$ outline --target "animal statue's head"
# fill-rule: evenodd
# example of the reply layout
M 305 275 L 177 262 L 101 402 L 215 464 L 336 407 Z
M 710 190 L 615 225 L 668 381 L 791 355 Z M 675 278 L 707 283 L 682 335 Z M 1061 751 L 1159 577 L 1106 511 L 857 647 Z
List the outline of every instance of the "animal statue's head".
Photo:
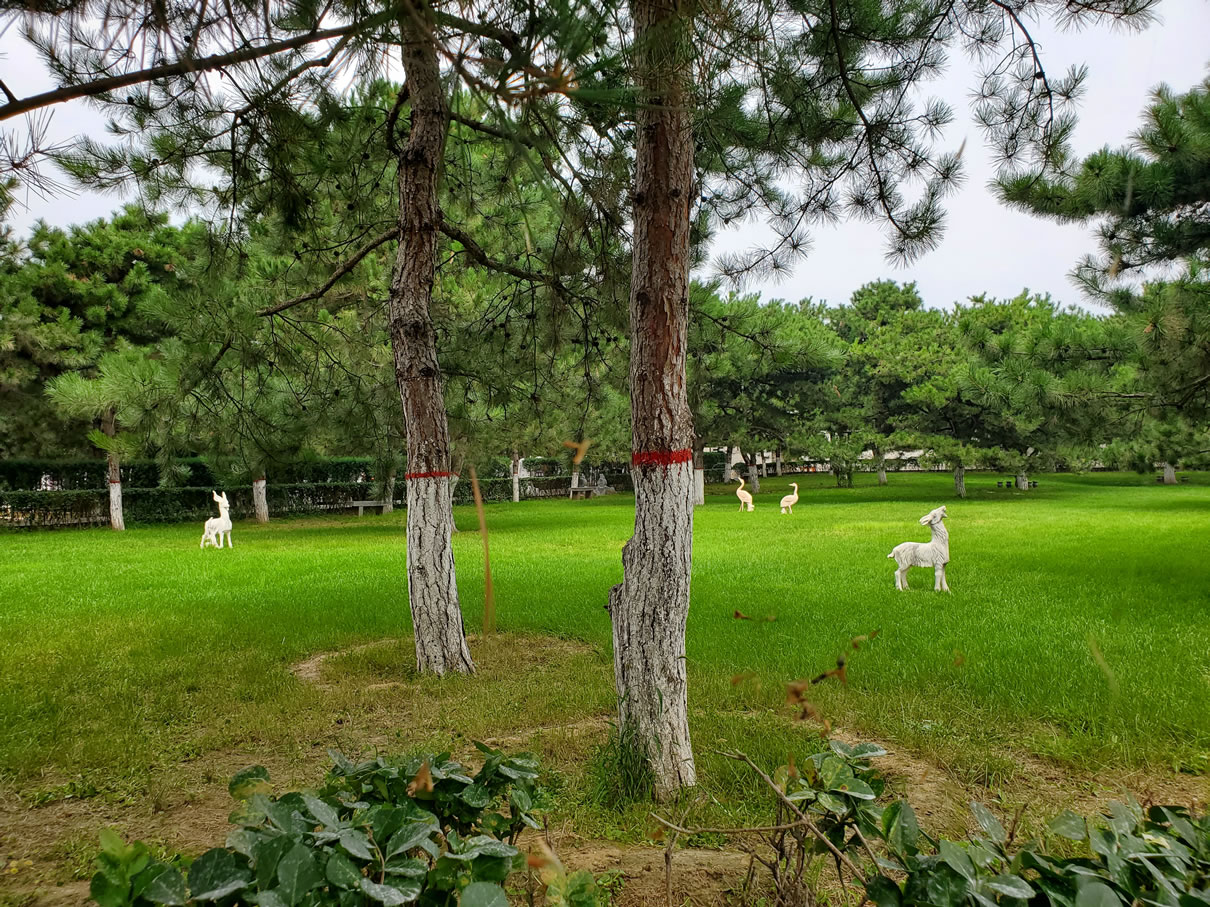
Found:
M 798 483 L 790 483 L 792 486 L 795 492 L 797 493 L 798 489 Z
M 947 516 L 946 508 L 944 505 L 937 508 L 920 518 L 920 525 L 933 525 L 940 524 Z
M 213 500 L 219 505 L 220 510 L 226 510 L 229 506 L 228 500 L 225 491 L 221 496 L 216 492 L 212 491 Z

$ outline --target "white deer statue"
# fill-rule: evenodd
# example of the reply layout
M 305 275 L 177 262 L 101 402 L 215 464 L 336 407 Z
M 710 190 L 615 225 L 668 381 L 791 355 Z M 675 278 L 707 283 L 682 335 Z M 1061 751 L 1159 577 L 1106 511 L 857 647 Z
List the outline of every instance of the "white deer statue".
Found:
M 204 533 L 199 547 L 203 550 L 208 542 L 216 548 L 222 548 L 223 536 L 225 532 L 227 548 L 232 548 L 231 535 L 232 524 L 229 514 L 229 503 L 225 492 L 221 496 L 216 492 L 212 492 L 214 501 L 218 504 L 220 515 L 207 520 L 204 525 Z
M 945 567 L 949 559 L 949 534 L 942 521 L 947 517 L 946 506 L 940 506 L 920 518 L 920 523 L 931 528 L 931 539 L 928 543 L 914 542 L 905 542 L 895 547 L 888 557 L 894 559 L 898 565 L 895 574 L 896 590 L 908 590 L 908 570 L 912 567 L 933 567 L 935 574 L 935 591 L 950 592 L 945 575 Z
M 740 502 L 740 513 L 746 510 L 750 512 L 754 510 L 753 498 L 751 494 L 744 490 L 744 478 L 739 476 L 740 484 L 737 490 L 736 494 Z
M 791 483 L 794 490 L 792 494 L 784 496 L 780 502 L 781 513 L 787 513 L 792 514 L 792 507 L 799 501 L 798 487 L 798 483 Z

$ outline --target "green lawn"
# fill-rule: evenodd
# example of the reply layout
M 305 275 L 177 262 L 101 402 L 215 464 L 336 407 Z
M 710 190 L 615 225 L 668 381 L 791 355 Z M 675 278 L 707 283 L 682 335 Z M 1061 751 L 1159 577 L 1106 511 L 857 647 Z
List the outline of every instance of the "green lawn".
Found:
M 754 513 L 738 513 L 735 496 L 721 485 L 697 514 L 688 653 L 693 730 L 707 788 L 726 790 L 731 769 L 708 752 L 722 741 L 740 742 L 773 758 L 813 730 L 785 721 L 784 683 L 829 669 L 853 637 L 879 628 L 881 635 L 850 657 L 847 690 L 829 681 L 812 692 L 819 711 L 847 729 L 898 742 L 970 773 L 994 772 L 1006 752 L 1033 752 L 1082 769 L 1205 770 L 1210 740 L 1210 477 L 1172 488 L 1132 475 L 1046 476 L 1027 494 L 995 489 L 995 476 L 969 475 L 970 499 L 957 501 L 948 475 L 894 475 L 885 489 L 863 474 L 854 490 L 830 489 L 827 476 L 809 476 L 793 517 L 777 513 L 789 480 L 767 480 Z M 348 716 L 347 729 L 413 744 L 610 715 L 612 699 L 607 589 L 621 578 L 620 551 L 632 528 L 633 499 L 620 495 L 588 502 L 551 501 L 488 505 L 499 628 L 514 635 L 506 646 L 474 646 L 481 676 L 393 688 L 321 691 L 294 678 L 289 665 L 318 652 L 408 633 L 402 514 L 235 525 L 232 551 L 198 551 L 201 525 L 0 534 L 0 788 L 37 801 L 80 790 L 137 795 L 184 763 L 222 753 L 288 753 L 331 739 L 334 712 Z M 949 506 L 952 595 L 933 594 L 931 571 L 913 570 L 911 592 L 896 593 L 888 552 L 898 542 L 928 538 L 916 519 L 941 502 Z M 473 509 L 462 508 L 455 548 L 468 631 L 477 632 L 482 606 L 482 558 Z M 406 642 L 343 658 L 347 669 L 377 683 L 409 678 L 412 652 Z M 560 649 L 549 635 L 586 643 Z M 735 610 L 775 622 L 736 621 Z

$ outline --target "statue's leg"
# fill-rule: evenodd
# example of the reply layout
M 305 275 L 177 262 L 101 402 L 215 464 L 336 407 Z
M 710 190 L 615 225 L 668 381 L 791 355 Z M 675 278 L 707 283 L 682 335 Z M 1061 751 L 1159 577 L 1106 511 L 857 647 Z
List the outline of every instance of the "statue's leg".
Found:
M 935 573 L 935 591 L 942 591 L 944 580 L 944 566 L 939 564 L 934 565 Z
M 897 572 L 897 577 L 899 581 L 899 589 L 905 591 L 909 589 L 907 573 L 908 575 L 908 566 L 902 566 Z
M 941 565 L 939 568 L 940 572 L 941 591 L 950 592 L 947 581 L 945 571 L 945 565 Z

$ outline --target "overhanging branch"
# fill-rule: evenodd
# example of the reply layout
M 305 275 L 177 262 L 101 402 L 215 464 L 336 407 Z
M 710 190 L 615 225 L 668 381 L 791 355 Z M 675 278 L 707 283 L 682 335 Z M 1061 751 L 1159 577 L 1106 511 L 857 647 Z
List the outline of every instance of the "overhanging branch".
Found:
M 325 283 L 316 289 L 258 312 L 261 317 L 271 316 L 308 301 L 321 298 L 344 276 L 354 269 L 363 258 L 376 248 L 398 237 L 398 226 L 393 226 L 372 239 L 337 268 Z
M 366 20 L 335 28 L 321 30 L 317 29 L 294 37 L 258 46 L 247 47 L 224 54 L 216 54 L 197 59 L 187 56 L 169 64 L 164 64 L 119 75 L 96 79 L 79 84 L 66 86 L 22 99 L 15 99 L 9 92 L 10 102 L 0 106 L 0 121 L 35 110 L 83 97 L 93 97 L 126 87 L 193 72 L 200 73 L 256 60 L 325 40 L 344 37 L 375 26 L 389 19 L 388 14 L 379 14 Z

